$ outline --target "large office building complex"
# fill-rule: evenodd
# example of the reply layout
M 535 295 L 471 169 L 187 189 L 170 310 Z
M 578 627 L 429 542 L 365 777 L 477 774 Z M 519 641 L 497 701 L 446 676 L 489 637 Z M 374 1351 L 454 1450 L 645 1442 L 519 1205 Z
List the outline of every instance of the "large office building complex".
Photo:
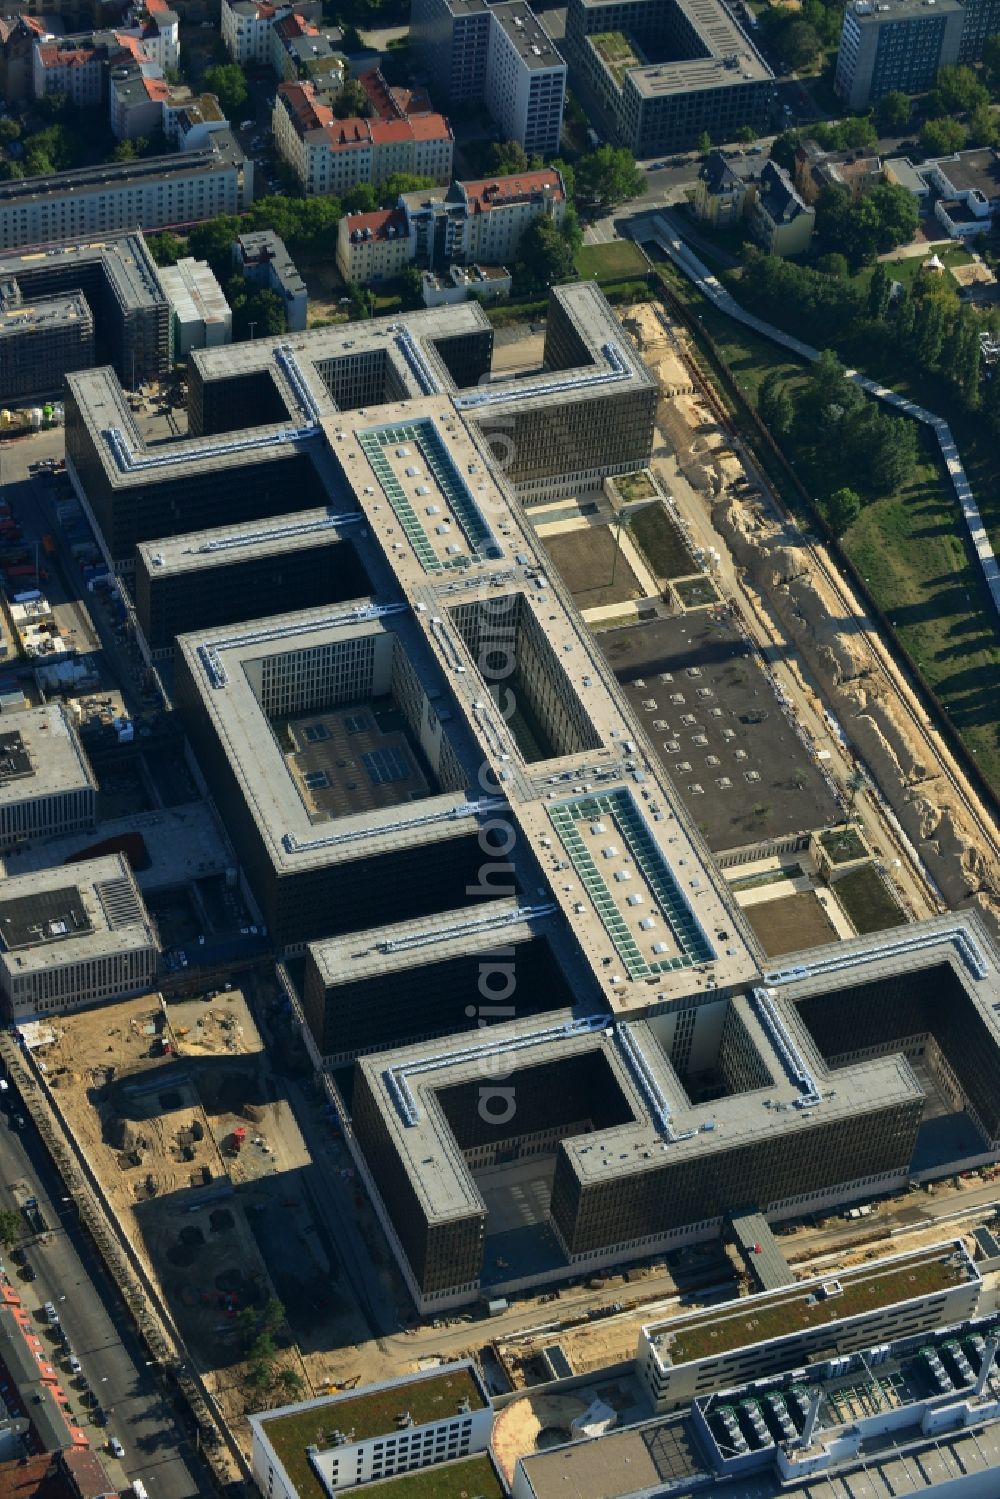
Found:
M 852 0 L 845 12 L 835 75 L 835 89 L 850 110 L 864 110 L 891 91 L 921 94 L 933 86 L 939 68 L 959 62 L 966 12 L 959 0 L 882 0 Z
M 0 852 L 57 835 L 88 829 L 95 823 L 96 780 L 76 731 L 64 709 L 58 703 L 19 712 L 4 713 L 0 745 Z
M 542 369 L 536 373 L 479 386 L 490 367 L 494 330 L 480 307 L 470 304 L 412 314 L 393 326 L 377 322 L 349 329 L 316 329 L 299 336 L 291 359 L 291 346 L 273 338 L 193 354 L 189 372 L 189 435 L 165 450 L 146 447 L 113 373 L 103 370 L 69 376 L 67 404 L 67 461 L 113 563 L 131 568 L 138 542 L 323 506 L 332 498 L 337 510 L 354 504 L 329 452 L 318 440 L 309 411 L 336 412 L 435 393 L 451 401 L 502 462 L 506 479 L 525 501 L 596 488 L 607 474 L 632 472 L 647 462 L 651 448 L 658 387 L 626 340 L 595 283 L 581 283 L 552 292 Z M 251 410 L 260 425 L 243 427 Z M 303 387 L 298 370 L 307 369 L 309 384 Z
M 739 127 L 747 125 L 763 131 L 770 117 L 774 95 L 773 74 L 734 17 L 732 8 L 717 0 L 569 0 L 565 47 L 578 89 L 609 135 L 619 144 L 628 146 L 639 157 L 692 146 L 704 131 L 718 139 L 732 139 Z
M 714 1236 L 737 1208 L 779 1219 L 903 1185 L 927 1145 L 925 1115 L 959 1114 L 968 1154 L 1000 1152 L 1000 993 L 997 952 L 974 913 L 804 953 L 763 974 L 756 942 L 613 673 L 542 558 L 521 507 L 642 466 L 650 454 L 657 387 L 592 282 L 553 291 L 540 369 L 491 380 L 492 330 L 478 307 L 464 306 L 197 353 L 190 362 L 189 435 L 147 448 L 107 371 L 72 375 L 67 409 L 67 465 L 117 568 L 135 568 L 150 621 L 158 568 L 190 581 L 195 550 L 213 580 L 242 523 L 249 562 L 270 568 L 301 526 L 313 545 L 317 502 L 355 547 L 367 580 L 358 595 L 272 613 L 281 589 L 267 584 L 268 611 L 223 612 L 176 638 L 174 698 L 203 777 L 228 830 L 246 886 L 293 985 L 301 968 L 306 1042 L 318 1068 L 355 1059 L 350 1146 L 413 1298 L 421 1310 L 462 1304 L 499 1285 L 539 1284 Z M 163 534 L 223 525 L 222 535 L 168 545 Z M 686 675 L 671 691 L 679 703 L 713 695 Z M 256 519 L 285 510 L 284 525 L 269 535 Z M 527 1223 L 511 1205 L 511 1193 L 532 1204 Z
M 157 268 L 139 231 L 0 256 L 0 337 L 9 353 L 0 363 L 0 401 L 62 392 L 64 374 L 100 363 L 112 364 L 121 382 L 129 386 L 162 376 L 171 365 L 170 311 Z
M 476 1174 L 536 1154 L 554 1156 L 548 1223 L 564 1256 L 550 1266 L 554 1279 L 569 1266 L 580 1272 L 718 1233 L 731 1204 L 746 1200 L 776 1218 L 901 1185 L 913 1161 L 928 1092 L 940 1091 L 975 1124 L 981 1150 L 997 1151 L 1000 1134 L 995 1090 L 1000 1082 L 1000 1033 L 993 1008 L 997 991 L 995 956 L 976 925 L 956 927 L 943 919 L 880 945 L 858 940 L 829 955 L 821 949 L 744 991 L 684 984 L 689 997 L 667 1005 L 653 996 L 642 1019 L 565 1012 L 493 1025 L 485 1034 L 400 1048 L 358 1061 L 353 1118 L 361 1150 L 380 1192 L 392 1240 L 414 1296 L 421 1305 L 474 1299 L 485 1277 L 495 1282 L 497 1251 L 510 1264 L 512 1250 L 494 1233 Z M 600 826 L 589 866 L 578 856 L 572 863 L 597 876 L 605 838 L 621 840 L 632 819 L 607 796 L 586 796 L 552 808 L 556 827 L 572 816 L 585 850 L 590 826 Z M 485 1112 L 481 1100 L 491 1061 L 505 1080 Z M 635 889 L 641 912 L 651 905 L 648 893 Z M 497 1126 L 509 1102 L 508 1129 Z
M 79 862 L 67 869 L 59 867 L 5 878 L 0 895 L 0 987 L 7 1018 L 19 1022 L 36 1015 L 61 1013 L 105 1000 L 146 992 L 154 984 L 159 946 L 126 857 L 116 854 Z
M 229 131 L 217 130 L 198 148 L 167 155 L 74 169 L 49 176 L 6 181 L 0 185 L 0 251 L 91 236 L 103 237 L 124 230 L 153 230 L 196 222 L 224 213 L 239 213 L 253 201 L 252 166 Z

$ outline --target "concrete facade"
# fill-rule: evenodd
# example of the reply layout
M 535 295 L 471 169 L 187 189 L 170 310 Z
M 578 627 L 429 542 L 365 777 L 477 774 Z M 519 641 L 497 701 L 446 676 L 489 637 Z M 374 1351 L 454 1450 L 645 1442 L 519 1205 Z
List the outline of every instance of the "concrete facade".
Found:
M 58 868 L 5 878 L 0 897 L 0 992 L 7 1017 L 19 1023 L 34 1017 L 62 1013 L 99 1002 L 146 992 L 154 986 L 159 946 L 127 860 L 120 854 L 83 861 L 68 869 Z

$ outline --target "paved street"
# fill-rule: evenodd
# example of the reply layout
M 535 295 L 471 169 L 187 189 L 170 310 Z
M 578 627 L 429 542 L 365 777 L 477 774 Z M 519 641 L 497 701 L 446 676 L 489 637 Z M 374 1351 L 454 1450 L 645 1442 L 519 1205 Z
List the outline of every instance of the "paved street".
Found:
M 90 1421 L 90 1411 L 79 1398 L 83 1391 L 63 1363 L 61 1371 L 76 1414 L 95 1448 L 101 1450 L 112 1481 L 120 1488 L 140 1477 L 152 1499 L 184 1499 L 213 1492 L 193 1449 L 188 1429 L 175 1411 L 134 1336 L 129 1321 L 76 1220 L 76 1210 L 63 1194 L 61 1182 L 32 1124 L 17 1131 L 6 1114 L 0 1113 L 0 1206 L 16 1208 L 26 1195 L 35 1195 L 49 1231 L 42 1242 L 27 1234 L 22 1243 L 38 1279 L 28 1283 L 17 1266 L 9 1262 L 6 1270 L 27 1308 L 40 1308 L 49 1299 L 55 1304 L 86 1378 L 110 1420 L 104 1431 Z M 109 1455 L 106 1442 L 113 1433 L 126 1450 L 120 1463 Z

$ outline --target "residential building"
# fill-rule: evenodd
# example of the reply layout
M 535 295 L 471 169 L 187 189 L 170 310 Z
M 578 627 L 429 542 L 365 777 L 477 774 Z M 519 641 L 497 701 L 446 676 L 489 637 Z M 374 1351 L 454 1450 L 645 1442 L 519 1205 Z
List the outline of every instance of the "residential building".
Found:
M 45 706 L 3 714 L 3 731 L 0 735 L 0 851 L 9 851 L 19 845 L 94 827 L 97 783 L 74 726 L 60 703 L 50 703 Z
M 831 151 L 824 149 L 814 138 L 806 137 L 796 146 L 793 177 L 795 186 L 808 203 L 814 202 L 820 192 L 828 186 L 844 187 L 854 199 L 882 180 L 885 170 L 882 158 L 876 153 L 867 155 L 855 150 Z
M 64 1013 L 98 1002 L 145 992 L 154 986 L 158 953 L 157 940 L 126 856 L 115 854 L 5 878 L 0 893 L 0 996 L 6 1017 L 18 1023 L 38 1015 Z
M 187 359 L 193 350 L 228 344 L 232 338 L 232 313 L 219 283 L 207 262 L 188 257 L 180 260 L 172 267 L 163 267 L 160 273 L 161 281 L 170 306 L 173 325 L 173 346 L 175 359 Z
M 64 376 L 70 372 L 94 365 L 94 321 L 92 313 L 82 292 L 72 290 L 26 303 L 17 280 L 0 280 L 0 401 L 5 404 L 22 403 L 30 399 L 62 395 Z
M 315 1491 L 335 1495 L 365 1484 L 487 1452 L 493 1425 L 493 1411 L 479 1373 L 471 1360 L 462 1360 L 443 1367 L 407 1375 L 346 1394 L 327 1396 L 250 1416 L 253 1476 L 259 1490 L 271 1499 L 307 1499 Z
M 720 0 L 570 0 L 567 16 L 565 46 L 575 85 L 599 130 L 640 157 L 691 147 L 704 131 L 715 139 L 732 139 L 740 127 L 750 126 L 762 133 L 771 118 L 775 83 L 770 69 L 736 18 L 735 11 Z
M 406 215 L 400 208 L 344 215 L 338 224 L 336 258 L 337 267 L 346 282 L 362 285 L 395 278 L 414 259 L 407 231 Z
M 752 1302 L 740 1301 L 709 1309 L 682 1313 L 642 1327 L 636 1363 L 637 1373 L 657 1410 L 666 1410 L 709 1393 L 812 1363 L 817 1353 L 838 1355 L 964 1321 L 976 1315 L 982 1288 L 982 1277 L 959 1239 L 838 1271 L 835 1276 L 821 1275 L 753 1296 Z
M 753 238 L 766 253 L 781 256 L 803 255 L 808 251 L 815 221 L 815 209 L 805 203 L 785 169 L 775 162 L 769 161 L 762 168 L 756 192 L 747 197 L 746 216 L 748 228 Z
M 164 0 L 135 0 L 130 15 L 130 26 L 138 31 L 140 43 L 146 56 L 164 70 L 176 68 L 180 61 L 179 18 L 177 12 Z
M 282 299 L 288 332 L 301 332 L 306 328 L 308 308 L 307 288 L 281 238 L 270 229 L 241 234 L 233 246 L 234 261 L 246 279 L 257 288 L 265 287 L 276 292 Z
M 478 180 L 453 182 L 444 195 L 423 190 L 401 196 L 399 205 L 405 215 L 412 260 L 430 270 L 442 270 L 450 265 L 503 264 L 517 261 L 522 233 L 537 217 L 544 216 L 561 223 L 567 202 L 564 184 L 558 170 L 551 168 Z
M 111 130 L 118 140 L 136 139 L 148 136 L 163 126 L 164 106 L 170 97 L 170 88 L 157 64 L 135 64 L 111 68 L 108 85 Z
M 169 155 L 75 169 L 50 176 L 8 181 L 0 184 L 0 251 L 93 235 L 102 237 L 129 229 L 151 230 L 201 221 L 221 213 L 237 213 L 249 206 L 253 196 L 252 165 L 228 131 L 218 130 L 203 147 Z
M 33 96 L 33 64 L 35 44 L 46 36 L 46 28 L 38 18 L 27 14 L 0 18 L 0 96 L 11 106 L 17 106 Z
M 411 12 L 411 40 L 422 66 L 429 72 L 434 95 L 456 104 L 485 104 L 505 138 L 517 139 L 529 153 L 551 154 L 558 151 L 566 84 L 566 64 L 545 28 L 522 0 L 510 0 L 492 7 L 483 0 L 414 0 Z
M 958 62 L 965 64 L 979 62 L 982 58 L 986 40 L 1000 33 L 1000 0 L 963 0 L 963 21 Z
M 112 68 L 125 62 L 150 62 L 138 35 L 123 31 L 100 31 L 57 38 L 46 36 L 35 44 L 33 55 L 33 91 L 36 99 L 55 94 L 64 95 L 80 108 L 97 107 L 107 102 L 109 74 Z
M 162 105 L 161 125 L 167 140 L 185 152 L 209 145 L 211 136 L 216 133 L 222 134 L 229 131 L 229 123 L 224 116 L 216 96 L 211 94 L 195 94 L 185 85 L 170 86 Z
M 306 193 L 342 196 L 359 183 L 382 184 L 391 174 L 402 171 L 428 177 L 443 183 L 450 180 L 454 139 L 446 120 L 438 114 L 423 114 L 388 120 L 361 118 L 338 119 L 314 83 L 284 83 L 279 86 L 273 116 L 276 149 L 295 171 Z
M 864 110 L 890 92 L 898 90 L 908 94 L 922 93 L 933 86 L 939 68 L 959 62 L 965 10 L 959 0 L 883 0 L 852 0 L 845 11 L 833 87 L 850 110 Z
M 242 66 L 273 66 L 272 35 L 275 22 L 294 14 L 304 22 L 314 24 L 322 20 L 322 6 L 319 0 L 304 0 L 295 4 L 272 4 L 267 0 L 221 0 L 221 31 L 222 39 L 231 58 Z
M 566 87 L 567 67 L 541 22 L 537 20 L 524 0 L 507 0 L 492 7 L 484 96 L 484 101 L 504 138 L 518 141 L 529 155 L 552 155 L 559 151 Z
M 775 162 L 752 156 L 728 157 L 716 150 L 710 154 L 700 173 L 693 202 L 696 216 L 720 228 L 745 223 L 748 233 L 766 253 L 784 256 L 805 253 L 809 246 L 815 219 L 815 210 L 805 202 L 786 171 Z
M 717 150 L 710 153 L 699 173 L 692 204 L 696 217 L 717 227 L 731 227 L 743 221 L 748 197 L 755 192 L 762 168 L 759 158 L 743 155 L 731 156 Z
M 171 359 L 169 311 L 157 268 L 139 231 L 124 234 L 91 238 L 82 243 L 62 243 L 43 253 L 36 250 L 0 254 L 0 282 L 17 284 L 21 306 L 37 307 L 82 294 L 89 312 L 93 336 L 93 356 L 88 364 L 111 364 L 122 382 L 132 388 L 143 381 L 158 379 L 168 371 Z M 0 362 L 0 402 L 9 398 L 8 370 Z M 0 321 L 5 333 L 16 338 L 20 317 Z M 81 337 L 76 319 L 67 336 L 72 344 Z M 21 346 L 21 359 L 36 359 L 28 345 Z M 67 361 L 64 372 L 87 366 Z

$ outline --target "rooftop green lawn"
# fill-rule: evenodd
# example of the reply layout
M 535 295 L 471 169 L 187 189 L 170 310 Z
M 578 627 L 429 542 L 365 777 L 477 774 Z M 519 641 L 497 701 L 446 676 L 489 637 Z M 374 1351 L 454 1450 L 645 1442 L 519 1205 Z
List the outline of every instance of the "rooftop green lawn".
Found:
M 589 38 L 602 61 L 606 64 L 620 88 L 626 72 L 630 69 L 640 66 L 640 61 L 627 37 L 622 32 L 593 33 Z
M 365 1485 L 359 1492 L 381 1499 L 503 1499 L 503 1491 L 488 1457 L 484 1453 L 463 1460 L 443 1465 L 433 1466 L 377 1483 Z
M 645 499 L 658 498 L 658 491 L 648 470 L 641 470 L 631 474 L 616 476 L 612 482 L 625 502 L 630 503 Z
M 698 573 L 698 567 L 679 528 L 668 513 L 664 505 L 660 502 L 631 513 L 629 520 L 629 528 L 657 577 L 671 579 Z
M 837 900 L 851 921 L 860 936 L 904 924 L 904 914 L 874 867 L 869 864 L 836 880 L 831 887 Z
M 445 1372 L 388 1388 L 371 1390 L 355 1396 L 332 1397 L 294 1409 L 287 1414 L 261 1417 L 264 1432 L 301 1499 L 327 1499 L 326 1492 L 313 1470 L 306 1451 L 311 1445 L 326 1451 L 334 1445 L 333 1433 L 340 1430 L 354 1442 L 398 1432 L 397 1415 L 408 1412 L 415 1427 L 457 1415 L 460 1401 L 467 1400 L 472 1410 L 482 1409 L 486 1403 L 467 1369 L 450 1369 Z
M 789 1336 L 962 1284 L 967 1277 L 964 1267 L 952 1264 L 940 1251 L 935 1255 L 911 1259 L 883 1270 L 874 1265 L 853 1278 L 848 1272 L 828 1277 L 840 1281 L 841 1293 L 808 1304 L 809 1291 L 805 1286 L 771 1297 L 741 1301 L 737 1307 L 718 1309 L 683 1326 L 679 1324 L 660 1352 L 664 1359 L 677 1366 L 785 1335 Z
M 821 834 L 819 842 L 833 864 L 848 862 L 855 859 L 867 857 L 868 851 L 857 830 L 849 825 L 828 830 Z
M 593 245 L 582 245 L 576 253 L 575 262 L 579 275 L 584 278 L 596 278 L 599 282 L 620 280 L 645 275 L 648 270 L 648 263 L 636 245 L 630 240 L 616 240 L 605 244 Z

